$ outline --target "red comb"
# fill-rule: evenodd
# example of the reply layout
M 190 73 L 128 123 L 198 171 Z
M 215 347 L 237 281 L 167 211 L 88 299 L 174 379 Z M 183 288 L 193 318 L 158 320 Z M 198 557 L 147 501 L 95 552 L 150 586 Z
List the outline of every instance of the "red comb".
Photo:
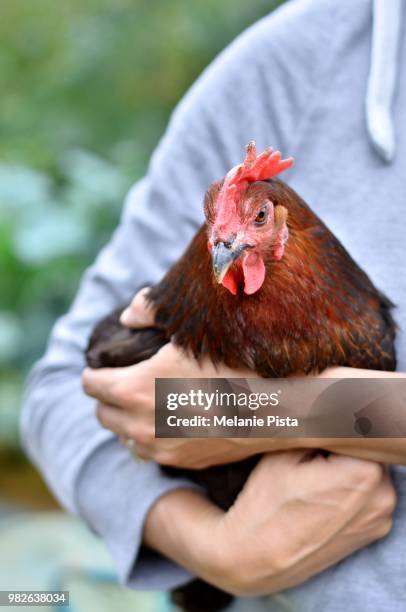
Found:
M 253 140 L 246 146 L 246 155 L 243 163 L 233 168 L 227 173 L 218 197 L 218 213 L 217 222 L 226 222 L 232 214 L 236 213 L 236 207 L 239 197 L 249 184 L 253 182 L 270 179 L 293 165 L 293 158 L 281 159 L 281 152 L 275 151 L 270 147 L 266 149 L 258 156 L 256 154 L 256 145 Z

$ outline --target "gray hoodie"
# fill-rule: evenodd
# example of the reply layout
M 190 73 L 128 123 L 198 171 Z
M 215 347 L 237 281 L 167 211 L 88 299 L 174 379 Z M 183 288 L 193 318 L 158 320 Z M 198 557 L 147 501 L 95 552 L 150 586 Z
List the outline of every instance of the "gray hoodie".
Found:
M 395 315 L 400 328 L 397 345 L 400 369 L 406 371 L 406 288 L 405 261 L 406 215 L 406 79 L 397 74 L 396 65 L 406 66 L 406 48 L 400 25 L 401 0 L 377 0 L 376 22 L 372 30 L 372 0 L 292 0 L 239 36 L 200 77 L 173 114 L 167 130 L 151 160 L 147 175 L 129 192 L 119 226 L 91 268 L 87 269 L 70 312 L 55 324 L 46 353 L 31 374 L 25 399 L 22 428 L 26 449 L 63 505 L 83 517 L 108 545 L 121 579 L 129 586 L 142 589 L 166 589 L 188 580 L 188 573 L 161 557 L 140 549 L 142 526 L 149 508 L 161 494 L 186 483 L 163 476 L 156 465 L 136 463 L 110 432 L 103 430 L 95 419 L 95 404 L 81 389 L 80 379 L 87 338 L 96 321 L 119 304 L 129 301 L 139 287 L 156 282 L 179 256 L 202 221 L 202 196 L 208 185 L 242 160 L 244 145 L 254 138 L 260 151 L 269 144 L 296 158 L 296 165 L 283 176 L 319 214 L 372 279 L 397 305 Z M 403 611 L 406 606 L 406 482 L 406 470 L 396 466 L 393 474 L 400 495 L 392 533 L 295 589 L 269 599 L 267 608 L 318 612 Z

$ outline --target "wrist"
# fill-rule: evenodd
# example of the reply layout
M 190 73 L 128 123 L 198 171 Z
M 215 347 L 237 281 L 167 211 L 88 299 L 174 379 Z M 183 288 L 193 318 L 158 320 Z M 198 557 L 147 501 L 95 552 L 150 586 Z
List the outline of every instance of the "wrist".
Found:
M 211 581 L 218 568 L 216 539 L 214 534 L 223 512 L 200 493 L 194 490 L 185 488 L 172 491 L 159 498 L 150 511 L 146 520 L 144 532 L 144 543 L 151 548 L 169 558 L 194 574 Z

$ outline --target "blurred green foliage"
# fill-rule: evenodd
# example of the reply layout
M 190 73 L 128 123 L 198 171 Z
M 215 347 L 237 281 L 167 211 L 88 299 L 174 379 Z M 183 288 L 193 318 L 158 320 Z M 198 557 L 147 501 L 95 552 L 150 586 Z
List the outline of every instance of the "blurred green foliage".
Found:
M 117 221 L 123 197 L 131 184 L 144 173 L 149 155 L 163 131 L 170 112 L 187 88 L 217 53 L 243 29 L 274 8 L 277 0 L 154 0 L 72 0 L 65 2 L 50 0 L 3 0 L 0 26 L 0 439 L 15 442 L 22 380 L 28 368 L 44 349 L 46 339 L 55 318 L 66 310 L 75 292 L 80 275 L 106 240 Z

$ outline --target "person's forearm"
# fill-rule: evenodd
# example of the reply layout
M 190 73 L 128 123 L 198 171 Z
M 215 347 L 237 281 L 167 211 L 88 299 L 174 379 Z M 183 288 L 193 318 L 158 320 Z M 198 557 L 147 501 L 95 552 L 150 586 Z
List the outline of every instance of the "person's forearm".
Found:
M 406 465 L 406 438 L 372 438 L 368 439 L 354 438 L 336 438 L 325 440 L 321 446 L 316 444 L 312 447 L 324 448 L 329 451 L 354 457 L 374 461 L 381 463 Z
M 406 438 L 331 438 L 273 438 L 257 440 L 256 452 L 269 452 L 299 448 L 322 448 L 336 453 L 384 463 L 394 463 L 406 465 Z M 345 367 L 334 367 L 326 370 L 319 377 L 324 378 L 339 379 L 348 378 L 406 378 L 406 373 L 370 370 Z
M 145 523 L 143 539 L 145 545 L 171 559 L 192 573 L 212 583 L 217 583 L 216 578 L 219 578 L 220 558 L 217 566 L 216 559 L 216 538 L 207 540 L 207 533 L 213 533 L 214 524 L 223 512 L 198 492 L 186 489 L 179 489 L 168 493 L 159 498 L 149 512 Z
M 391 463 L 406 464 L 406 438 L 333 438 L 329 439 L 309 439 L 307 446 L 324 448 L 333 452 L 376 461 L 384 463 Z M 406 373 L 360 369 L 345 367 L 336 367 L 328 369 L 319 376 L 325 378 L 396 378 L 406 378 Z
M 303 448 L 320 449 L 324 449 L 335 453 L 382 463 L 391 463 L 395 464 L 406 465 L 406 438 L 324 438 L 275 438 L 249 439 L 248 444 L 252 445 L 252 454 L 268 452 L 273 452 Z
M 301 448 L 322 449 L 339 454 L 382 463 L 406 465 L 406 438 L 329 438 L 323 437 L 321 438 L 279 438 L 257 439 L 254 443 L 253 453 L 272 452 L 286 450 L 292 450 Z
M 320 378 L 330 378 L 335 379 L 354 378 L 406 378 L 406 373 L 402 372 L 385 371 L 375 370 L 336 366 L 327 369 L 318 376 Z

